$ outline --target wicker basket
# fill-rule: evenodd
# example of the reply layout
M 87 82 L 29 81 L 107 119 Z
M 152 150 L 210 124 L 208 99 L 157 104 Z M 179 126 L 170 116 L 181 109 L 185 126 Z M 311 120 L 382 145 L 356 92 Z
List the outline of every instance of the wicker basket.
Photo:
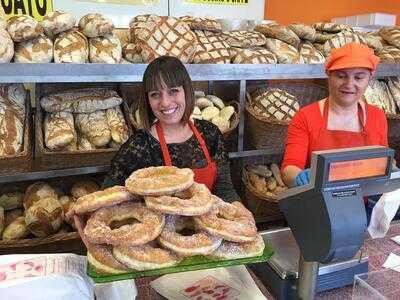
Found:
M 29 92 L 25 102 L 26 108 L 25 121 L 23 141 L 23 147 L 21 152 L 14 156 L 2 157 L 0 159 L 0 175 L 14 174 L 18 173 L 31 171 L 32 167 L 32 161 L 33 153 L 32 140 L 33 136 L 32 131 L 32 118 L 30 101 Z
M 36 108 L 35 117 L 35 151 L 34 166 L 35 170 L 44 170 L 57 169 L 81 167 L 91 166 L 108 165 L 110 164 L 111 160 L 119 149 L 104 149 L 68 151 L 52 151 L 46 148 L 44 142 L 43 121 L 44 113 L 39 103 Z M 129 120 L 129 110 L 126 103 L 122 102 L 122 110 L 131 135 L 132 131 Z
M 249 94 L 247 94 L 247 102 L 245 108 L 245 124 L 246 142 L 249 144 L 250 148 L 263 149 L 269 149 L 278 151 L 282 151 L 285 143 L 287 132 L 287 128 L 290 121 L 278 120 L 276 118 L 261 116 L 257 115 L 249 103 L 251 100 Z M 308 105 L 312 101 L 322 99 L 327 96 L 327 90 L 325 86 L 304 81 L 298 81 L 296 82 L 274 82 L 262 87 L 262 89 L 267 89 L 278 88 L 284 90 L 297 97 L 300 106 Z
M 280 210 L 277 197 L 268 197 L 261 193 L 252 186 L 249 181 L 247 172 L 244 167 L 242 170 L 242 178 L 243 196 L 242 201 L 245 206 L 253 213 L 256 222 L 266 222 L 279 221 L 284 220 L 284 217 Z
M 78 233 L 79 232 L 70 232 L 66 233 L 58 233 L 45 238 L 35 238 L 18 240 L 4 241 L 0 241 L 0 254 L 23 254 L 46 253 L 64 253 L 66 252 L 80 254 L 86 254 L 85 247 Z

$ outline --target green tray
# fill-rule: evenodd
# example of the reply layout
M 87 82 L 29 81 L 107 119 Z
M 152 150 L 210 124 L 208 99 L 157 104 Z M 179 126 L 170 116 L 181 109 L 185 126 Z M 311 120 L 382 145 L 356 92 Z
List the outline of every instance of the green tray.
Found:
M 174 266 L 165 268 L 142 271 L 135 271 L 127 273 L 115 275 L 106 275 L 98 274 L 88 262 L 87 273 L 96 283 L 101 283 L 145 277 L 164 275 L 165 274 L 207 269 L 237 265 L 241 265 L 251 263 L 267 262 L 273 254 L 273 250 L 267 245 L 266 245 L 262 255 L 255 257 L 251 257 L 228 260 L 215 260 L 202 256 L 196 256 L 185 258 L 178 264 Z

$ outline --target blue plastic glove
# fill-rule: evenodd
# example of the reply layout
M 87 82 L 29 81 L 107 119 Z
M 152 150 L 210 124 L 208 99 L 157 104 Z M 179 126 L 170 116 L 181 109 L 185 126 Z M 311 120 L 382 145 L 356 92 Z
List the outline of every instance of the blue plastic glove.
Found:
M 298 173 L 298 174 L 295 179 L 296 186 L 300 186 L 308 184 L 310 180 L 310 169 L 308 168 L 309 169 L 305 169 Z

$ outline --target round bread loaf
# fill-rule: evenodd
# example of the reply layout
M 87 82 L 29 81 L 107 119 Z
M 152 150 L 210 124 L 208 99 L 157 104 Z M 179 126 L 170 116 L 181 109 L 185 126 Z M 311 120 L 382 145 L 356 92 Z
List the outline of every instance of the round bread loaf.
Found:
M 93 37 L 104 36 L 104 35 L 112 33 L 114 26 L 111 20 L 108 18 L 99 14 L 95 13 L 91 13 L 84 16 L 80 19 L 78 24 L 79 26 L 80 31 L 87 37 Z
M 122 56 L 122 49 L 120 41 L 117 37 L 112 34 L 107 34 L 101 37 L 89 38 L 89 58 L 91 63 L 120 63 Z
M 14 62 L 23 63 L 50 63 L 53 59 L 53 42 L 47 37 L 42 35 L 34 39 L 16 44 L 14 59 Z
M 73 29 L 68 31 L 64 32 L 57 36 L 54 42 L 54 63 L 85 63 L 88 59 L 89 50 L 88 46 L 88 42 L 86 38 L 83 34 L 76 30 Z
M 128 43 L 122 48 L 123 57 L 130 62 L 135 63 L 143 63 L 143 59 L 141 55 L 141 48 L 139 45 L 132 43 Z
M 29 16 L 25 15 L 19 16 L 13 16 L 8 20 L 7 29 L 13 41 L 18 42 L 26 41 L 37 37 L 43 33 L 43 29 L 41 25 L 33 18 Z
M 5 30 L 0 28 L 0 63 L 7 63 L 11 61 L 14 55 L 14 44 L 12 39 L 8 32 Z
M 53 11 L 48 14 L 49 15 L 44 16 L 42 23 L 41 23 L 46 35 L 52 37 L 55 35 L 73 28 L 75 24 L 76 21 L 72 14 L 64 12 L 57 11 Z

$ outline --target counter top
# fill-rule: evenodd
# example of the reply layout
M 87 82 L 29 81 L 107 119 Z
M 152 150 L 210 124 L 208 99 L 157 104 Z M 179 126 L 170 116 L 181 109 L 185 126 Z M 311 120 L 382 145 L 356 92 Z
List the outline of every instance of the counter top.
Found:
M 400 256 L 400 246 L 391 240 L 389 239 L 392 237 L 400 234 L 400 223 L 392 224 L 385 238 L 373 240 L 369 238 L 366 239 L 364 244 L 362 250 L 367 252 L 369 256 L 369 271 L 383 270 L 382 266 L 388 256 L 391 252 Z M 156 278 L 152 277 L 148 278 L 137 279 L 136 284 L 138 291 L 138 300 L 164 300 L 165 298 L 161 296 L 154 290 L 150 286 L 150 282 Z M 321 293 L 317 295 L 316 299 L 321 300 L 346 300 L 352 298 L 352 294 L 353 286 L 347 286 L 349 287 L 340 288 Z M 250 273 L 258 286 L 267 299 L 274 299 L 263 284 L 259 281 L 255 275 L 249 270 Z

